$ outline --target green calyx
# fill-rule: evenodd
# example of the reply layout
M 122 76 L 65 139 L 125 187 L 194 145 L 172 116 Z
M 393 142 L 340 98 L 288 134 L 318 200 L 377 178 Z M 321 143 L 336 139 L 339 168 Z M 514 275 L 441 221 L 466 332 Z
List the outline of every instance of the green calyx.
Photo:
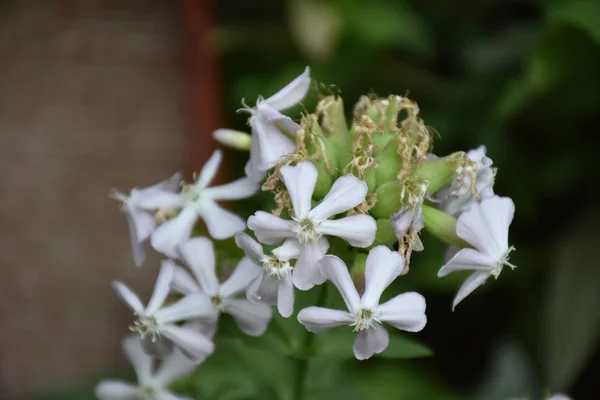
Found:
M 445 243 L 461 248 L 472 247 L 457 235 L 456 230 L 456 226 L 457 220 L 449 214 L 427 205 L 423 205 L 422 210 L 422 214 L 424 218 L 425 229 Z

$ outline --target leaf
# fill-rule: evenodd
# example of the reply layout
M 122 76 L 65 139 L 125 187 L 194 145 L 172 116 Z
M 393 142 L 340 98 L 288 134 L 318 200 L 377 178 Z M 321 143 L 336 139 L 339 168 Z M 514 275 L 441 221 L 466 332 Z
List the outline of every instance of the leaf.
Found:
M 341 360 L 346 360 L 355 359 L 353 351 L 353 345 L 357 334 L 348 327 L 333 329 L 317 334 L 315 338 L 316 344 L 315 354 L 320 356 L 333 358 Z M 390 340 L 388 348 L 381 353 L 375 356 L 390 359 L 403 359 L 429 357 L 434 353 L 426 346 L 401 334 L 393 331 L 389 332 Z
M 600 215 L 586 215 L 586 219 L 581 221 L 573 231 L 560 241 L 561 245 L 555 258 L 556 263 L 553 267 L 552 274 L 545 291 L 540 333 L 542 364 L 547 381 L 554 391 L 565 390 L 573 383 L 594 353 L 597 346 L 600 330 L 600 314 L 597 309 L 600 302 L 600 270 L 597 259 L 597 227 L 600 222 Z
M 587 31 L 595 40 L 600 42 L 600 3 L 596 0 L 555 0 L 549 2 L 546 8 L 546 18 L 548 22 L 555 23 L 566 22 L 574 24 Z

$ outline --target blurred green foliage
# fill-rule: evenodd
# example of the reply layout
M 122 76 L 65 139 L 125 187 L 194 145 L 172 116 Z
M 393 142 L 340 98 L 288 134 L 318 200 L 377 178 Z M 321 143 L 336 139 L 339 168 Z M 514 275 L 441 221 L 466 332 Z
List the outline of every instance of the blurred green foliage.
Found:
M 446 0 L 397 1 L 391 0 L 300 0 L 253 2 L 225 0 L 213 3 L 218 21 L 213 37 L 221 62 L 227 127 L 245 130 L 246 115 L 235 114 L 242 97 L 251 104 L 258 95 L 269 96 L 310 65 L 313 78 L 331 87 L 317 85 L 303 105 L 310 111 L 319 92 L 341 91 L 349 116 L 352 105 L 362 93 L 407 94 L 419 103 L 424 121 L 439 133 L 434 150 L 439 156 L 485 144 L 498 169 L 496 193 L 513 198 L 517 208 L 510 241 L 518 249 L 510 259 L 519 267 L 479 289 L 452 314 L 450 302 L 463 277 L 436 278 L 446 248 L 432 236 L 422 235 L 426 251 L 413 255 L 410 273 L 396 282 L 394 290 L 418 290 L 428 298 L 428 325 L 424 332 L 410 337 L 395 336 L 385 356 L 361 363 L 351 359 L 350 339 L 340 330 L 330 331 L 339 346 L 323 349 L 316 334 L 311 354 L 296 353 L 306 334 L 293 319 L 276 318 L 264 338 L 228 337 L 225 324 L 218 352 L 181 389 L 195 390 L 201 399 L 293 399 L 299 383 L 307 399 L 443 399 L 476 398 L 491 400 L 563 390 L 579 400 L 600 398 L 596 378 L 600 372 L 598 349 L 600 266 L 594 257 L 600 221 L 594 189 L 600 168 L 595 158 L 600 143 L 595 134 L 600 118 L 600 0 L 465 0 L 461 2 Z M 257 208 L 269 209 L 263 196 L 238 210 L 247 216 Z M 240 172 L 246 157 L 231 150 L 228 159 L 236 163 Z M 296 308 L 300 309 L 307 294 L 300 293 Z M 424 360 L 401 359 L 435 354 Z M 423 340 L 428 346 L 412 341 Z

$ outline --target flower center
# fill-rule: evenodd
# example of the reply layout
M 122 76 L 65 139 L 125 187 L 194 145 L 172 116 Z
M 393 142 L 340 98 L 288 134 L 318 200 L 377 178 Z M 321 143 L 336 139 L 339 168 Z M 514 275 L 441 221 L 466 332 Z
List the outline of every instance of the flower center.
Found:
M 156 391 L 153 387 L 147 386 L 143 386 L 138 389 L 137 394 L 134 398 L 141 400 L 156 400 Z
M 491 272 L 491 276 L 492 275 L 497 279 L 502 271 L 504 266 L 507 265 L 512 269 L 516 269 L 516 266 L 510 263 L 509 260 L 509 254 L 514 250 L 515 250 L 514 246 L 511 246 L 503 255 L 498 261 L 494 267 Z
M 134 321 L 133 325 L 128 328 L 133 332 L 136 332 L 140 334 L 141 338 L 143 339 L 148 335 L 151 339 L 152 342 L 156 342 L 156 341 L 160 336 L 159 328 L 158 324 L 156 320 L 153 316 L 144 316 L 136 314 L 136 318 Z
M 351 325 L 354 326 L 354 332 L 358 332 L 369 329 L 371 327 L 377 322 L 379 322 L 375 316 L 373 311 L 368 309 L 358 309 L 355 314 L 355 322 Z
M 293 268 L 288 261 L 281 260 L 274 256 L 264 256 L 261 260 L 263 267 L 267 272 L 271 276 L 276 276 L 279 280 L 291 272 Z
M 317 229 L 317 225 L 311 219 L 307 218 L 300 220 L 294 218 L 295 224 L 292 225 L 291 229 L 296 235 L 299 242 L 303 244 L 307 243 L 309 241 L 313 241 L 319 239 L 322 235 Z
M 187 184 L 182 186 L 181 191 L 181 196 L 183 196 L 187 201 L 192 202 L 197 202 L 200 197 L 200 192 L 196 187 L 194 184 Z
M 224 302 L 223 298 L 218 295 L 216 295 L 211 297 L 211 301 L 214 306 L 217 310 L 219 312 L 221 312 L 224 306 Z

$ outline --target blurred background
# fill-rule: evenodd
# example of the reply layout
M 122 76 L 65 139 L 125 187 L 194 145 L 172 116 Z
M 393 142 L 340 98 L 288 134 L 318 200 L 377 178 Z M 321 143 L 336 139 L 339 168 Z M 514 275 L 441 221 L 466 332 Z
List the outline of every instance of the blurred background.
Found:
M 463 277 L 437 279 L 436 274 L 443 261 L 444 246 L 424 234 L 426 252 L 414 255 L 410 273 L 397 285 L 424 293 L 428 301 L 428 327 L 416 336 L 432 348 L 434 357 L 412 360 L 375 360 L 342 369 L 369 399 L 501 399 L 529 392 L 536 398 L 547 390 L 568 392 L 576 400 L 599 398 L 600 267 L 597 255 L 600 219 L 596 187 L 599 173 L 597 132 L 600 121 L 600 2 L 596 0 L 436 0 L 290 0 L 286 1 L 194 0 L 1 0 L 0 5 L 0 190 L 1 262 L 0 295 L 0 399 L 87 399 L 97 379 L 128 369 L 119 347 L 131 316 L 109 287 L 112 279 L 124 280 L 143 296 L 149 293 L 158 265 L 156 255 L 141 272 L 132 266 L 125 219 L 107 195 L 109 189 L 148 185 L 170 176 L 176 170 L 197 170 L 216 146 L 209 134 L 219 126 L 245 129 L 246 116 L 234 113 L 244 97 L 251 105 L 259 94 L 269 96 L 310 65 L 316 82 L 337 85 L 349 112 L 361 93 L 408 95 L 419 103 L 424 121 L 439 133 L 433 152 L 443 155 L 485 144 L 498 169 L 496 193 L 513 198 L 517 209 L 510 240 L 517 249 L 510 261 L 519 267 L 486 284 L 452 313 L 449 305 Z M 231 177 L 241 175 L 246 154 L 227 151 Z M 310 110 L 317 97 L 316 88 L 303 104 Z M 248 204 L 241 214 L 254 212 Z

